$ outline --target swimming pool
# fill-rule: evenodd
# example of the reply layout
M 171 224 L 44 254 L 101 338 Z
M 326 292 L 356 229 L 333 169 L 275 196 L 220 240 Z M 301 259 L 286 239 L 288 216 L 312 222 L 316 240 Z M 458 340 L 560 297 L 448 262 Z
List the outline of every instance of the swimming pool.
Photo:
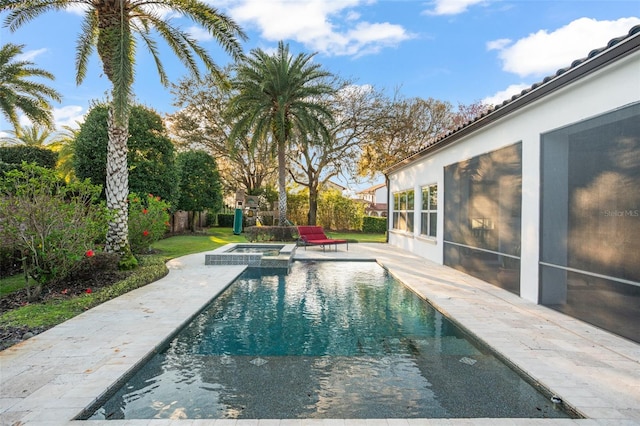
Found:
M 486 349 L 467 339 L 461 330 L 373 262 L 295 262 L 288 275 L 269 274 L 267 270 L 248 270 L 121 387 L 89 418 L 94 419 L 195 418 L 402 418 L 509 417 L 513 418 L 568 417 L 532 386 L 498 360 Z

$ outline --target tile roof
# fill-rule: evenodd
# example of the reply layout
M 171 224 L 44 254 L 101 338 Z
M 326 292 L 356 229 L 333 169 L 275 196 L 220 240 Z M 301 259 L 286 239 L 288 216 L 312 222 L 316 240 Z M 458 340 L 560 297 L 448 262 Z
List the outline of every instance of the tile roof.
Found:
M 610 63 L 611 59 L 616 60 L 640 47 L 640 25 L 636 25 L 625 35 L 610 40 L 607 45 L 590 51 L 586 57 L 575 60 L 567 67 L 557 70 L 555 74 L 548 76 L 498 105 L 493 106 L 483 113 L 435 138 L 424 148 L 404 158 L 383 172 L 387 174 L 422 157 L 435 148 L 440 146 L 447 142 L 453 142 L 456 136 L 462 136 L 501 117 L 514 110 L 545 95 L 570 82 L 583 76 L 592 71 Z M 629 48 L 619 55 L 614 56 L 580 72 L 585 66 L 623 43 L 630 43 Z M 540 92 L 538 96 L 533 96 L 535 92 Z

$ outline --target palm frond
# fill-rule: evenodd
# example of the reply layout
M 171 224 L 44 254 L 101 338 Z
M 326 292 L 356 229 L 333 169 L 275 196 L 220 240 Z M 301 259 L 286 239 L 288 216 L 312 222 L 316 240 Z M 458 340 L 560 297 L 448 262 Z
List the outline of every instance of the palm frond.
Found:
M 10 11 L 5 20 L 5 25 L 13 32 L 23 25 L 33 20 L 42 14 L 52 10 L 61 10 L 66 8 L 75 3 L 87 3 L 91 0 L 29 0 L 25 1 L 15 0 L 2 0 L 0 3 L 0 11 Z
M 92 9 L 86 11 L 81 27 L 81 31 L 77 41 L 76 50 L 76 84 L 81 84 L 84 80 L 86 74 L 88 62 L 95 46 L 97 42 L 98 34 L 98 23 L 97 16 Z
M 44 84 L 30 80 L 31 77 L 54 79 L 53 74 L 39 68 L 34 67 L 32 62 L 14 60 L 17 56 L 21 54 L 24 46 L 9 43 L 0 47 L 0 111 L 12 124 L 17 132 L 19 128 L 18 110 L 22 111 L 33 123 L 39 123 L 49 127 L 53 125 L 52 105 L 51 101 L 61 101 L 61 96 L 57 91 Z
M 163 86 L 168 86 L 170 82 L 167 75 L 163 65 L 160 60 L 158 51 L 157 44 L 154 39 L 150 37 L 149 29 L 143 24 L 141 29 L 140 27 L 137 32 L 145 43 L 146 46 L 149 52 L 152 56 L 156 65 L 156 69 L 160 77 L 160 81 Z

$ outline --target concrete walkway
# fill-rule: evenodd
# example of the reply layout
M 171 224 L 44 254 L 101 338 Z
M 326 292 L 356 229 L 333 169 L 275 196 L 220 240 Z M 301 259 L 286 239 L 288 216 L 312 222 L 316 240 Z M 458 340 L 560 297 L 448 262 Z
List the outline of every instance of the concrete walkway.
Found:
M 182 257 L 168 263 L 170 273 L 163 279 L 94 308 L 75 318 L 0 353 L 0 425 L 129 425 L 133 426 L 200 425 L 230 426 L 271 425 L 291 426 L 312 425 L 453 425 L 550 425 L 640 425 L 640 345 L 631 342 L 559 313 L 523 300 L 494 286 L 385 244 L 349 244 L 349 250 L 323 251 L 319 248 L 297 249 L 297 259 L 375 259 L 399 279 L 472 334 L 485 342 L 511 363 L 559 397 L 568 405 L 586 418 L 578 420 L 510 419 L 462 419 L 272 420 L 172 420 L 72 421 L 81 411 L 102 396 L 107 389 L 149 356 L 180 327 L 189 320 L 243 271 L 244 266 L 204 266 L 204 253 Z

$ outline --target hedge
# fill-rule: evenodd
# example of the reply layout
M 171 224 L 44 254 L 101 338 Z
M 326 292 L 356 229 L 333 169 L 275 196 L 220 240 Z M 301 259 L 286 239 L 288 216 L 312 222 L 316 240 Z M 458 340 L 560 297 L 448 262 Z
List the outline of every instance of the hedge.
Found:
M 387 218 L 370 216 L 365 216 L 363 219 L 363 226 L 362 231 L 365 233 L 385 233 L 387 230 Z
M 23 161 L 29 163 L 34 163 L 39 166 L 51 169 L 55 168 L 57 161 L 58 154 L 48 149 L 41 148 L 37 147 L 20 145 L 18 146 L 0 147 L 0 163 L 15 164 L 21 164 Z
M 297 240 L 297 228 L 294 226 L 252 226 L 246 228 L 244 231 L 246 239 L 250 242 L 281 241 L 288 242 Z
M 234 214 L 218 214 L 217 217 L 217 223 L 219 227 L 223 227 L 232 228 L 234 224 Z

